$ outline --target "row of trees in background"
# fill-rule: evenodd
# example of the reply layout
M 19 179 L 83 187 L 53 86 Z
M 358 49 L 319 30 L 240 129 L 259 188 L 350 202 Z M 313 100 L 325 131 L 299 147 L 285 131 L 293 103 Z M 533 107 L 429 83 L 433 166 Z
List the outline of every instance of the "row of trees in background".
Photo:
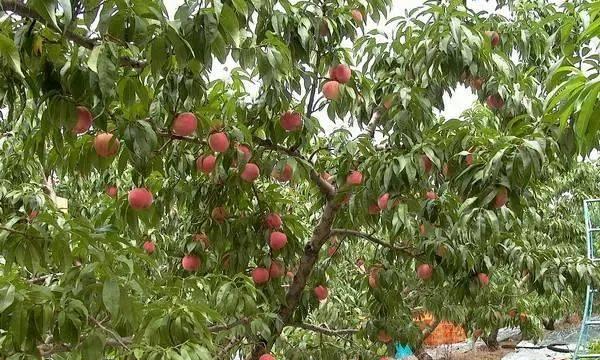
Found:
M 596 270 L 583 253 L 581 199 L 596 196 L 597 166 L 576 161 L 597 145 L 599 57 L 594 42 L 600 31 L 600 4 L 578 0 L 558 6 L 534 1 L 502 2 L 513 18 L 471 11 L 461 2 L 429 2 L 391 21 L 397 28 L 390 37 L 364 30 L 364 23 L 388 18 L 389 0 L 296 2 L 269 0 L 186 1 L 169 21 L 162 0 L 21 1 L 0 0 L 5 16 L 0 24 L 0 102 L 7 109 L 0 122 L 0 249 L 3 261 L 0 283 L 0 353 L 3 358 L 110 359 L 197 359 L 232 358 L 237 354 L 251 359 L 374 358 L 393 354 L 395 343 L 409 344 L 421 355 L 423 339 L 434 327 L 421 328 L 414 318 L 424 312 L 462 325 L 472 336 L 483 336 L 491 347 L 498 327 L 518 325 L 526 336 L 539 338 L 541 327 L 577 309 L 585 285 L 599 282 Z M 452 93 L 459 83 L 470 87 L 480 101 L 456 119 L 440 118 L 443 93 Z M 324 112 L 336 125 L 350 124 L 362 130 L 358 137 L 343 129 L 325 135 L 316 115 Z M 210 78 L 214 61 L 224 62 L 229 56 L 239 64 L 225 81 Z M 341 44 L 351 39 L 350 50 Z

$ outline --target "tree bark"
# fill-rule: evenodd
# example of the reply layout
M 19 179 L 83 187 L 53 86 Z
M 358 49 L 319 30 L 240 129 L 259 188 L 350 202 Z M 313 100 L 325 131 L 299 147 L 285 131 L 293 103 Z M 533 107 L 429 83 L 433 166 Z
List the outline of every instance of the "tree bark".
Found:
M 483 340 L 487 346 L 489 350 L 495 350 L 499 348 L 499 344 L 497 339 L 498 333 L 499 328 L 494 328 L 487 337 L 483 337 Z
M 551 318 L 550 318 L 546 320 L 543 320 L 543 324 L 546 330 L 555 330 L 555 324 L 556 320 Z
M 279 337 L 284 327 L 291 324 L 292 316 L 298 305 L 301 295 L 305 288 L 313 268 L 318 258 L 319 252 L 324 243 L 328 240 L 339 204 L 334 200 L 328 200 L 323 211 L 320 221 L 313 231 L 311 239 L 304 249 L 304 253 L 300 261 L 298 269 L 288 290 L 285 301 L 280 308 L 278 313 L 279 317 L 278 321 L 271 326 L 271 332 L 274 340 Z M 255 347 L 247 359 L 257 360 L 263 354 L 271 349 L 273 342 L 263 341 Z

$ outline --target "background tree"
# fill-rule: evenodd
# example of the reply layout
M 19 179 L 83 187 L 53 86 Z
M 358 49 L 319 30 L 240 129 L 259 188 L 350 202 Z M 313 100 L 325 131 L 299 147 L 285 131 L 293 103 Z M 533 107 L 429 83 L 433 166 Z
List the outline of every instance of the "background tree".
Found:
M 562 79 L 564 62 L 598 65 L 590 51 L 597 7 L 584 2 L 562 6 L 526 1 L 505 4 L 514 18 L 472 12 L 461 2 L 430 2 L 393 21 L 397 29 L 391 38 L 363 30 L 364 22 L 387 17 L 389 0 L 300 2 L 256 0 L 186 1 L 170 21 L 162 1 L 40 1 L 0 0 L 5 15 L 0 26 L 2 122 L 0 178 L 2 272 L 0 294 L 0 328 L 4 330 L 0 352 L 5 358 L 78 358 L 209 359 L 237 354 L 256 359 L 268 353 L 287 358 L 375 357 L 393 352 L 393 342 L 409 343 L 418 349 L 427 331 L 412 321 L 423 310 L 489 334 L 499 327 L 517 321 L 504 315 L 515 309 L 528 315 L 518 321 L 534 337 L 546 313 L 535 311 L 535 301 L 514 301 L 526 288 L 542 296 L 577 296 L 584 285 L 597 279 L 594 268 L 572 242 L 575 229 L 567 227 L 548 243 L 541 242 L 543 199 L 563 196 L 554 182 L 542 190 L 558 163 L 574 164 L 576 153 L 584 153 L 594 144 L 596 131 L 579 137 L 577 126 L 597 104 L 597 95 L 566 112 L 580 111 L 572 124 L 552 114 L 566 102 L 568 91 L 552 90 Z M 456 119 L 441 118 L 442 94 L 453 91 L 459 83 L 468 84 L 482 101 Z M 357 136 L 343 129 L 326 135 L 316 116 L 322 110 L 334 122 L 354 125 L 363 131 Z M 229 81 L 211 79 L 212 62 L 237 61 Z M 584 71 L 578 85 L 588 86 L 595 78 Z M 67 211 L 58 206 L 57 196 L 68 199 Z

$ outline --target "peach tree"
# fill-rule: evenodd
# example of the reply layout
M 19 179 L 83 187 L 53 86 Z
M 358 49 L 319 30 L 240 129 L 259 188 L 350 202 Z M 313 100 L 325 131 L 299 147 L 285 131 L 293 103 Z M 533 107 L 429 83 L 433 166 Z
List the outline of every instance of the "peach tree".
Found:
M 0 355 L 8 359 L 203 359 L 244 357 L 249 359 L 370 358 L 394 354 L 394 343 L 409 344 L 420 354 L 423 340 L 442 318 L 462 324 L 469 333 L 492 340 L 498 327 L 517 324 L 534 337 L 547 313 L 535 304 L 543 298 L 577 297 L 588 283 L 598 281 L 594 269 L 574 242 L 582 240 L 574 218 L 568 226 L 542 218 L 561 215 L 544 210 L 545 202 L 562 197 L 561 185 L 552 179 L 579 165 L 575 157 L 594 148 L 597 130 L 589 119 L 598 112 L 598 86 L 588 68 L 599 69 L 593 41 L 598 29 L 598 6 L 584 1 L 557 6 L 536 1 L 501 2 L 512 18 L 474 11 L 461 1 L 431 2 L 391 19 L 389 0 L 358 1 L 186 0 L 170 18 L 163 0 L 0 0 L 0 105 L 0 255 Z M 467 85 L 479 100 L 457 118 L 444 118 L 444 95 Z M 423 327 L 413 320 L 425 311 L 436 315 L 431 327 Z M 367 30 L 372 23 L 387 20 L 394 31 Z M 580 194 L 594 194 L 583 186 Z M 325 125 L 326 117 L 338 130 Z

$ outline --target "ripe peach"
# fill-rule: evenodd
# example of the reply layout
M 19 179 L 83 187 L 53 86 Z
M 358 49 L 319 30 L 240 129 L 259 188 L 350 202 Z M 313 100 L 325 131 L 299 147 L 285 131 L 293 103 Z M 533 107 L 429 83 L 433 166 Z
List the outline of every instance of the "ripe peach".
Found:
M 208 142 L 211 149 L 216 152 L 223 152 L 227 151 L 230 145 L 228 137 L 226 133 L 222 132 L 215 132 L 209 136 Z
M 465 163 L 468 165 L 466 166 L 471 166 L 473 163 L 474 157 L 473 159 L 473 155 L 474 154 L 471 153 L 467 154 L 465 158 Z
M 328 172 L 324 172 L 322 173 L 321 174 L 321 178 L 327 182 L 331 184 L 334 180 L 334 177 L 330 174 Z
M 241 159 L 242 159 L 247 162 L 248 161 L 249 161 L 252 156 L 252 152 L 248 145 L 242 144 L 237 145 L 238 155 L 239 157 L 241 153 Z
M 284 233 L 277 231 L 275 231 L 270 234 L 269 240 L 269 244 L 272 250 L 279 250 L 283 248 L 287 243 L 287 237 Z
M 422 154 L 424 155 L 421 155 L 421 160 L 425 173 L 429 173 L 431 170 L 433 165 L 431 160 L 426 154 Z
M 392 337 L 384 330 L 382 329 L 380 330 L 379 331 L 377 337 L 379 341 L 386 344 L 391 342 L 392 341 Z
M 224 207 L 217 207 L 212 210 L 211 215 L 212 219 L 218 223 L 223 223 L 224 221 L 227 217 L 227 213 Z
M 251 275 L 253 282 L 257 285 L 262 285 L 268 282 L 269 280 L 269 272 L 270 271 L 265 268 L 261 267 L 256 267 L 258 268 L 253 269 L 251 273 Z
M 295 276 L 293 272 L 291 271 L 287 271 L 286 276 L 288 279 L 292 280 L 294 277 Z
M 419 226 L 419 232 L 421 236 L 426 236 L 427 232 L 426 229 L 425 224 L 421 223 Z
M 325 300 L 328 296 L 328 288 L 322 285 L 320 285 L 314 288 L 314 293 L 318 300 L 321 301 Z
M 383 102 L 382 104 L 385 109 L 388 110 L 393 106 L 394 98 L 394 96 L 390 95 L 385 97 Z
M 128 194 L 128 201 L 130 206 L 135 210 L 141 210 L 149 208 L 153 202 L 153 195 L 148 189 L 144 188 L 135 188 L 130 190 Z
M 381 267 L 372 267 L 369 271 L 368 282 L 369 286 L 374 289 L 379 287 L 378 286 L 379 272 L 381 271 Z
M 72 130 L 74 134 L 81 134 L 87 132 L 91 126 L 93 121 L 93 116 L 87 107 L 83 106 L 76 106 L 76 114 L 77 120 L 75 125 Z
M 244 168 L 244 169 L 240 175 L 241 179 L 245 181 L 250 183 L 255 181 L 259 176 L 260 175 L 260 171 L 257 165 L 252 163 L 247 163 Z
M 214 169 L 216 165 L 216 157 L 213 155 L 208 154 L 210 155 L 203 155 L 197 158 L 196 163 L 196 169 L 206 174 L 207 174 L 211 173 Z
M 527 314 L 525 313 L 520 313 L 519 315 L 519 319 L 521 322 L 525 322 L 527 319 Z
M 259 360 L 276 360 L 276 359 L 273 355 L 269 354 L 264 354 L 260 356 Z
M 509 317 L 514 319 L 515 317 L 516 319 L 517 313 L 516 309 L 511 309 L 508 313 L 508 315 Z
M 477 90 L 481 90 L 483 86 L 484 82 L 484 79 L 480 77 L 475 77 L 470 80 L 469 84 L 471 88 Z
M 272 176 L 279 181 L 283 182 L 287 182 L 291 180 L 293 175 L 293 169 L 291 165 L 286 163 L 283 168 L 283 171 L 280 173 L 275 167 L 272 172 Z
M 347 176 L 346 179 L 346 183 L 351 186 L 354 186 L 359 185 L 362 183 L 363 177 L 361 172 L 352 170 Z
M 282 114 L 280 118 L 280 124 L 283 129 L 289 132 L 299 130 L 302 126 L 302 118 L 301 114 L 295 111 L 289 110 Z
M 282 224 L 282 221 L 280 215 L 276 213 L 271 213 L 266 217 L 265 221 L 267 225 L 268 228 L 273 229 L 277 229 L 281 228 Z
M 330 245 L 327 249 L 327 253 L 329 257 L 330 257 L 334 256 L 337 252 L 339 248 L 339 246 L 337 245 Z
M 361 11 L 357 9 L 354 9 L 351 11 L 351 15 L 355 22 L 359 25 L 361 25 L 363 21 L 363 16 Z
M 500 42 L 500 38 L 499 34 L 495 31 L 485 31 L 485 34 L 490 40 L 492 47 L 494 47 L 498 46 Z
M 329 100 L 336 100 L 338 99 L 340 90 L 339 89 L 339 82 L 333 80 L 329 81 L 328 81 L 323 85 L 322 90 L 324 97 Z
M 368 206 L 368 214 L 372 215 L 379 214 L 381 210 L 377 204 L 372 204 Z
M 189 272 L 192 272 L 198 270 L 201 264 L 201 262 L 200 258 L 194 255 L 185 255 L 182 259 L 182 265 L 183 269 Z
M 110 157 L 114 155 L 118 152 L 120 147 L 120 143 L 118 139 L 113 134 L 109 133 L 100 133 L 95 137 L 93 145 L 96 152 L 98 156 L 103 157 Z
M 488 107 L 494 110 L 501 109 L 504 105 L 504 101 L 502 97 L 498 94 L 493 94 L 495 95 L 489 95 L 486 100 L 486 103 Z
M 116 186 L 112 185 L 107 187 L 105 191 L 108 196 L 112 198 L 116 198 L 118 194 L 118 189 Z
M 39 215 L 39 211 L 37 210 L 33 210 L 29 213 L 28 218 L 30 221 L 34 219 Z
M 178 115 L 174 120 L 172 126 L 172 130 L 175 135 L 182 136 L 188 136 L 193 134 L 197 127 L 197 120 L 196 116 L 192 113 L 188 112 L 185 112 Z
M 194 234 L 193 239 L 196 242 L 200 242 L 204 245 L 203 246 L 205 249 L 209 247 L 210 243 L 210 242 L 207 235 L 204 233 L 196 233 L 198 234 Z
M 484 287 L 488 285 L 489 281 L 489 277 L 487 274 L 483 273 L 479 273 L 478 272 L 477 277 L 480 283 L 480 287 Z
M 508 191 L 504 186 L 500 186 L 497 191 L 497 193 L 494 199 L 494 206 L 495 208 L 499 208 L 504 207 L 508 200 Z
M 426 194 L 426 199 L 430 200 L 434 200 L 438 199 L 438 195 L 433 191 L 428 191 Z
M 152 254 L 155 250 L 156 248 L 154 242 L 150 241 L 145 241 L 143 245 L 143 249 L 149 254 Z
M 333 75 L 334 75 L 333 79 L 342 84 L 343 84 L 347 83 L 350 79 L 352 74 L 350 67 L 344 64 L 340 64 L 333 68 Z
M 380 209 L 383 210 L 387 209 L 390 196 L 390 194 L 389 193 L 385 193 L 379 197 L 377 204 Z
M 284 273 L 285 275 L 285 270 L 283 264 L 280 262 L 272 259 L 271 264 L 269 270 L 269 274 L 270 278 L 278 278 L 283 277 Z
M 420 279 L 424 280 L 428 280 L 432 277 L 433 271 L 433 267 L 429 264 L 422 264 L 417 267 L 417 275 Z
M 444 244 L 440 244 L 436 249 L 436 255 L 440 257 L 444 257 L 446 256 L 448 251 L 448 247 Z

